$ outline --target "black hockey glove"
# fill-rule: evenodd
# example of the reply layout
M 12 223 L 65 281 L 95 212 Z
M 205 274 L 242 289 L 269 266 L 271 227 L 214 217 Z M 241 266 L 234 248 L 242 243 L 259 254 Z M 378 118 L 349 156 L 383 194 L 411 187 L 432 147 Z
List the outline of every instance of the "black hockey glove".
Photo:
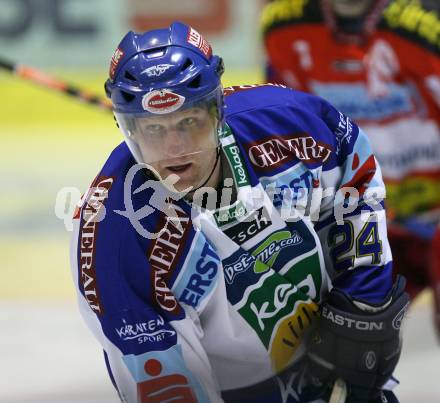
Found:
M 409 297 L 405 290 L 405 279 L 399 275 L 388 297 L 384 303 L 377 306 L 360 301 L 356 301 L 341 290 L 333 288 L 321 308 L 321 317 L 307 344 L 308 350 L 306 376 L 312 389 L 323 391 L 331 387 L 337 378 L 341 378 L 346 382 L 348 390 L 348 402 L 353 403 L 373 401 L 382 401 L 382 388 L 391 376 L 398 362 L 401 350 L 400 326 L 409 303 Z

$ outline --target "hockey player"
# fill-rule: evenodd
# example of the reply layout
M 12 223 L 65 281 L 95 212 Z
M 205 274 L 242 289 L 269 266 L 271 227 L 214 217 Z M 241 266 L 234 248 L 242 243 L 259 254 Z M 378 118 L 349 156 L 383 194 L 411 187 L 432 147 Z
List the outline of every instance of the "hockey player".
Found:
M 439 35 L 440 29 L 439 2 L 426 0 L 419 1 L 407 0 L 380 1 L 374 0 L 276 0 L 269 3 L 262 12 L 262 21 L 268 64 L 267 80 L 320 95 L 363 127 L 368 135 L 380 164 L 387 189 L 386 205 L 390 222 L 388 230 L 394 263 L 394 271 L 406 274 L 410 296 L 414 297 L 427 286 L 433 288 L 436 300 L 437 331 L 440 337 L 440 267 L 433 267 L 432 242 L 440 217 L 440 79 Z
M 212 53 L 211 45 L 193 28 L 178 22 L 167 28 L 139 34 L 128 32 L 113 55 L 105 89 L 114 106 L 115 118 L 125 138 L 105 163 L 74 217 L 72 265 L 82 315 L 104 349 L 109 374 L 123 402 L 303 402 L 327 400 L 335 378 L 343 378 L 348 386 L 350 402 L 394 402 L 392 373 L 400 356 L 400 324 L 409 301 L 401 277 L 392 285 L 392 262 L 386 234 L 385 212 L 379 195 L 383 189 L 381 174 L 366 137 L 358 126 L 322 99 L 277 85 L 253 85 L 222 88 L 223 61 Z

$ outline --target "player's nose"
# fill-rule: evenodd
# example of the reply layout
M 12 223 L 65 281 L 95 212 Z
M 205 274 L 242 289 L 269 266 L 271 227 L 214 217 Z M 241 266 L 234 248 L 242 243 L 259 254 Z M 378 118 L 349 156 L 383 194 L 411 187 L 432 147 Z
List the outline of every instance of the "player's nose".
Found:
M 185 141 L 184 134 L 175 127 L 169 127 L 166 132 L 164 140 L 165 146 L 165 152 L 170 156 L 176 156 L 180 155 L 185 154 L 189 142 Z

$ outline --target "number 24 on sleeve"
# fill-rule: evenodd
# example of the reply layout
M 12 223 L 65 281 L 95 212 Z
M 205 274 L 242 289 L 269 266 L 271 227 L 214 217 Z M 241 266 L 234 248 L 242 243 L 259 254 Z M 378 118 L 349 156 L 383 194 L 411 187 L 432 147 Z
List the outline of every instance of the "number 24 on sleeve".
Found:
M 380 259 L 382 252 L 382 242 L 379 238 L 379 233 L 377 219 L 377 215 L 371 215 L 356 237 L 353 223 L 346 219 L 342 225 L 334 225 L 330 230 L 328 236 L 328 245 L 330 248 L 330 253 L 336 270 L 341 271 L 346 270 L 353 266 L 355 258 L 359 258 L 367 256 L 371 256 L 371 264 L 375 265 L 380 263 Z M 353 250 L 354 245 L 355 248 L 352 254 L 348 254 Z

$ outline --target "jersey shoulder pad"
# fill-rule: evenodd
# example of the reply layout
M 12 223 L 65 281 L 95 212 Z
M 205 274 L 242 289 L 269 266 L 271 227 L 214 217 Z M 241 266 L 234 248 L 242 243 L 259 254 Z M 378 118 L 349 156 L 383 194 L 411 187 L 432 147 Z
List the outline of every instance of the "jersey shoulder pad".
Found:
M 275 83 L 264 83 L 262 84 L 233 86 L 224 88 L 225 102 L 226 106 L 225 111 L 225 115 L 227 119 L 239 115 L 251 115 L 253 120 L 258 120 L 258 116 L 265 111 L 270 114 L 277 112 L 285 114 L 287 110 L 293 110 L 301 115 L 305 114 L 320 117 L 324 110 L 326 102 L 321 98 L 313 94 L 300 91 Z M 282 120 L 287 120 L 285 115 Z
M 315 0 L 305 1 L 307 0 L 273 0 L 266 5 L 261 13 L 260 24 L 261 31 L 265 34 L 276 27 L 288 25 L 323 22 L 319 1 Z
M 306 158 L 309 167 L 315 167 L 325 163 L 328 170 L 332 168 L 343 155 L 350 154 L 348 150 L 356 140 L 357 128 L 350 120 L 347 124 L 347 118 L 323 99 L 315 95 L 287 88 L 265 85 L 235 92 L 226 97 L 226 121 L 231 128 L 238 143 L 242 143 L 245 149 L 249 144 L 256 147 L 263 142 L 273 143 L 273 138 L 281 139 L 281 142 L 301 138 L 302 146 L 316 147 L 315 153 L 317 158 Z M 297 152 L 301 155 L 307 155 L 307 153 Z
M 152 303 L 152 285 L 151 267 L 147 254 L 153 242 L 144 232 L 153 233 L 165 228 L 164 221 L 159 221 L 159 213 L 153 212 L 147 213 L 145 217 L 136 216 L 136 212 L 149 204 L 154 188 L 147 186 L 144 190 L 137 192 L 148 180 L 142 167 L 136 164 L 126 144 L 122 143 L 114 149 L 82 200 L 82 205 L 78 215 L 78 235 L 76 247 L 79 292 L 83 294 L 92 311 L 96 313 L 101 320 L 104 316 L 109 319 L 116 313 L 128 308 L 138 310 L 143 309 L 144 304 Z
M 119 209 L 124 210 L 124 186 L 130 167 L 134 165 L 135 161 L 125 142 L 121 142 L 111 153 L 85 195 L 84 196 L 81 209 L 84 210 L 91 203 L 89 199 L 96 198 L 100 205 L 104 202 L 106 206 L 111 206 L 112 209 Z
M 81 209 L 83 213 L 85 209 L 90 208 L 94 211 L 95 205 L 112 204 L 112 207 L 120 208 L 123 201 L 123 194 L 122 190 L 127 171 L 134 164 L 134 160 L 124 141 L 114 149 L 95 178 L 87 191 L 84 195 L 81 202 Z M 102 220 L 100 218 L 98 222 Z
M 440 3 L 436 0 L 423 0 L 419 1 L 405 0 L 393 0 L 384 10 L 382 19 L 380 23 L 380 28 L 391 31 L 397 35 L 423 47 L 438 55 L 440 51 Z

